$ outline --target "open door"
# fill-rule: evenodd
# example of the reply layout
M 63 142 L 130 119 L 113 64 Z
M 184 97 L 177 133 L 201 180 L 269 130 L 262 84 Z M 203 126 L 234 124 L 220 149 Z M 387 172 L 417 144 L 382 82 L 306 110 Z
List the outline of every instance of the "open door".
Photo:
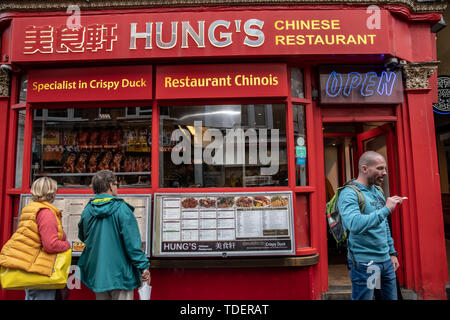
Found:
M 398 180 L 397 158 L 394 146 L 394 131 L 392 123 L 388 123 L 363 132 L 357 135 L 357 148 L 358 158 L 364 151 L 374 151 L 379 153 L 384 156 L 387 162 L 387 178 L 385 178 L 383 188 L 386 198 L 392 195 L 399 195 Z M 397 272 L 400 284 L 403 284 L 403 275 L 402 242 L 400 223 L 400 216 L 399 211 L 402 208 L 397 208 L 390 216 L 390 227 L 395 247 L 399 255 L 398 259 L 399 259 L 400 266 Z
M 394 137 L 394 127 L 392 123 L 358 123 L 348 124 L 324 124 L 324 137 L 325 169 L 327 189 L 327 198 L 336 191 L 337 187 L 342 185 L 346 181 L 356 178 L 358 174 L 358 160 L 362 153 L 369 150 L 377 152 L 383 155 L 387 161 L 388 173 L 382 186 L 386 197 L 393 195 L 398 194 L 398 184 L 397 155 L 394 146 L 395 142 Z M 337 247 L 336 243 L 328 232 L 328 245 L 329 285 L 334 286 L 351 285 L 346 266 L 346 255 L 341 248 Z M 400 267 L 397 271 L 397 275 L 402 286 L 403 282 L 402 243 L 399 208 L 392 215 L 390 226 L 396 250 L 399 254 L 399 259 Z

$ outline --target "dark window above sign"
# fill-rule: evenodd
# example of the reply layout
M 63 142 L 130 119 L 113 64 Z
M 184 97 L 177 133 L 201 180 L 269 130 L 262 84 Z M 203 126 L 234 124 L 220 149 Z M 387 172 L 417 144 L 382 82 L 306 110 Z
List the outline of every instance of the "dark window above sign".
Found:
M 320 80 L 320 102 L 324 104 L 397 104 L 403 102 L 403 93 L 402 76 L 401 71 L 391 71 L 384 68 L 382 66 L 356 65 L 349 66 L 345 65 L 338 65 L 336 66 L 322 66 L 319 68 Z

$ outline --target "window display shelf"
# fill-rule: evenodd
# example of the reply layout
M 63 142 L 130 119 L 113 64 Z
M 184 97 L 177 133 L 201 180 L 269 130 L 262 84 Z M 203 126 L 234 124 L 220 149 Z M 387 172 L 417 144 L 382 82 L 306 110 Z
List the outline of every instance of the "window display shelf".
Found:
M 47 174 L 35 174 L 35 176 L 40 177 L 40 176 L 57 177 L 66 177 L 85 176 L 93 176 L 96 174 L 94 173 L 49 173 Z M 148 171 L 146 172 L 115 172 L 114 174 L 117 176 L 131 176 L 150 175 L 152 171 Z

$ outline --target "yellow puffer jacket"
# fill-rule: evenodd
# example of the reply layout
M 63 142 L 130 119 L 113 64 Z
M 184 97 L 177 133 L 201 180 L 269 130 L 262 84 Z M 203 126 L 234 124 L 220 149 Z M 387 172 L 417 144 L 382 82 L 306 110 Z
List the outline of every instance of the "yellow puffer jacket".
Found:
M 44 251 L 38 229 L 36 218 L 37 213 L 42 209 L 50 209 L 55 215 L 58 225 L 58 239 L 62 240 L 63 236 L 63 232 L 61 220 L 61 213 L 58 209 L 47 202 L 32 202 L 25 206 L 22 210 L 17 230 L 3 247 L 0 254 L 0 265 L 9 268 L 15 268 L 48 276 L 51 276 L 56 257 L 56 253 L 50 254 Z

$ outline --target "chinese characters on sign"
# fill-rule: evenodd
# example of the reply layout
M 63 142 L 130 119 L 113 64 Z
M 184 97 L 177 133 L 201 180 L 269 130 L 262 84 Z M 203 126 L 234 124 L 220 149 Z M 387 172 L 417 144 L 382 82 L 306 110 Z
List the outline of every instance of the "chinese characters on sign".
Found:
M 117 35 L 114 34 L 118 24 L 95 24 L 84 27 L 82 27 L 77 30 L 68 28 L 64 24 L 58 27 L 54 27 L 49 25 L 43 26 L 36 26 L 32 25 L 26 28 L 25 33 L 25 37 L 24 54 L 47 53 L 58 53 L 81 52 L 92 51 L 90 52 L 105 51 L 112 51 L 114 42 L 117 41 Z

